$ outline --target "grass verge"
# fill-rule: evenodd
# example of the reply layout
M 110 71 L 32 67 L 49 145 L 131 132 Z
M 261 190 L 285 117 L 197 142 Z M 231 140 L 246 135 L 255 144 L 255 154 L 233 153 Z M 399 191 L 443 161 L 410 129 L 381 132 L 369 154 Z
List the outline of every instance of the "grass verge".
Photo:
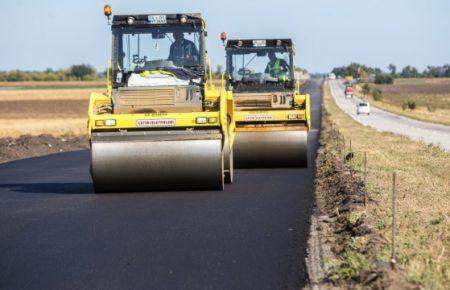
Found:
M 364 220 L 375 228 L 385 242 L 376 252 L 376 260 L 386 263 L 390 260 L 391 242 L 391 211 L 390 206 L 391 190 L 391 176 L 393 171 L 397 172 L 397 260 L 401 269 L 405 270 L 408 281 L 422 286 L 428 289 L 445 289 L 450 283 L 449 223 L 450 199 L 450 154 L 443 151 L 436 147 L 413 141 L 407 138 L 389 133 L 379 132 L 367 127 L 362 126 L 340 110 L 331 98 L 328 84 L 324 84 L 324 107 L 336 129 L 346 138 L 348 151 L 348 140 L 351 140 L 353 156 L 351 164 L 355 171 L 357 177 L 361 178 L 364 151 L 367 155 L 367 162 L 368 177 L 366 186 L 370 201 L 364 211 L 365 216 Z M 341 269 L 348 264 L 352 270 L 364 270 L 367 266 L 365 260 L 359 255 L 354 254 L 350 251 L 347 256 L 341 256 L 331 269 L 337 279 L 344 279 L 354 276 L 351 271 Z M 355 249 L 348 245 L 347 240 L 343 251 Z M 364 256 L 369 257 L 360 251 Z

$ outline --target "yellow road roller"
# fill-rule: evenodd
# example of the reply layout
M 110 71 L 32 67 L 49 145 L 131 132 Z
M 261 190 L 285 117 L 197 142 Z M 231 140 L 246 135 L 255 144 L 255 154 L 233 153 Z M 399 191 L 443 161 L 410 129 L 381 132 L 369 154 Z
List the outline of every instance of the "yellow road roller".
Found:
M 225 182 L 233 182 L 233 159 L 232 148 L 235 132 L 232 93 L 226 91 L 224 85 L 217 90 L 213 82 L 205 54 L 205 22 L 200 14 L 181 13 L 177 14 L 152 14 L 114 15 L 111 20 L 111 7 L 105 6 L 104 14 L 108 17 L 112 32 L 112 54 L 110 67 L 107 71 L 107 88 L 105 93 L 91 93 L 88 111 L 88 131 L 91 148 L 91 175 L 96 192 L 118 192 L 141 191 L 201 189 L 223 189 Z
M 237 39 L 227 41 L 225 46 L 227 63 L 226 68 L 226 77 L 228 89 L 233 91 L 233 95 L 235 111 L 234 116 L 236 124 L 236 139 L 233 147 L 236 167 L 241 168 L 276 167 L 280 168 L 293 167 L 307 167 L 307 138 L 310 127 L 310 96 L 306 94 L 301 94 L 299 82 L 296 78 L 294 63 L 294 46 L 291 39 Z M 221 35 L 223 41 L 225 36 Z

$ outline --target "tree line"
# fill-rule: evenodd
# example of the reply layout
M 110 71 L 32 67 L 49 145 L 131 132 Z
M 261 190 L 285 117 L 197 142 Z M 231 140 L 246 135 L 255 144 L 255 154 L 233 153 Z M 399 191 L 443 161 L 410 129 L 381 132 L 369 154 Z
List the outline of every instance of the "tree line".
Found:
M 349 75 L 356 79 L 361 79 L 365 81 L 372 79 L 374 83 L 392 84 L 395 78 L 422 78 L 429 77 L 433 78 L 450 77 L 450 64 L 446 64 L 442 66 L 427 66 L 426 70 L 420 71 L 414 67 L 409 65 L 402 68 L 399 72 L 394 64 L 389 64 L 387 73 L 379 68 L 375 68 L 357 63 L 351 63 L 350 65 L 338 67 L 335 67 L 332 71 L 335 75 L 343 77 Z
M 99 74 L 96 71 L 91 65 L 85 64 L 81 64 L 79 65 L 73 65 L 67 69 L 55 70 L 49 68 L 44 71 L 26 71 L 20 70 L 4 71 L 0 71 L 0 81 L 5 82 L 12 82 L 35 81 L 76 81 L 80 80 L 87 81 L 96 80 L 100 78 Z

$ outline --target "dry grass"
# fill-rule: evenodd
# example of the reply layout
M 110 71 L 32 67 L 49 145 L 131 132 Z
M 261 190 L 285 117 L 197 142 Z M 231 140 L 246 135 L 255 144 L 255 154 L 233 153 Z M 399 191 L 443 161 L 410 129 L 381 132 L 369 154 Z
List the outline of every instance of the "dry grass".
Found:
M 87 118 L 62 118 L 40 119 L 34 119 L 29 119 L 0 120 L 0 138 L 5 137 L 9 137 L 16 138 L 20 136 L 29 134 L 35 136 L 43 134 L 49 134 L 56 137 L 67 135 L 77 136 L 87 134 Z
M 55 136 L 68 135 L 77 135 L 86 134 L 87 108 L 88 104 L 89 94 L 92 90 L 86 89 L 77 89 L 75 90 L 38 90 L 0 91 L 0 137 L 17 137 L 27 134 L 33 135 L 50 134 Z
M 380 89 L 383 93 L 383 99 L 377 103 L 370 95 L 369 98 L 374 105 L 385 110 L 419 120 L 437 123 L 439 124 L 450 125 L 450 78 L 444 78 L 438 79 L 397 79 L 393 85 L 371 85 L 371 87 Z M 409 100 L 414 101 L 418 107 L 414 110 L 407 109 L 403 110 L 402 105 Z M 359 85 L 356 90 L 361 96 L 361 90 Z
M 88 100 L 90 93 L 94 90 L 90 89 L 62 89 L 60 90 L 22 90 L 0 91 L 0 102 L 5 101 L 20 101 L 43 100 Z
M 331 98 L 328 84 L 324 88 L 324 102 L 326 109 L 330 112 L 332 120 L 348 140 L 352 139 L 352 148 L 355 153 L 354 164 L 357 169 L 361 169 L 363 152 L 367 152 L 369 174 L 367 186 L 372 200 L 367 209 L 368 217 L 389 243 L 379 256 L 382 260 L 389 261 L 391 229 L 390 223 L 391 217 L 390 203 L 391 193 L 391 176 L 393 171 L 397 171 L 398 215 L 397 259 L 400 265 L 405 268 L 410 281 L 420 284 L 429 289 L 445 289 L 450 283 L 450 248 L 449 225 L 450 203 L 450 154 L 443 152 L 439 148 L 412 141 L 408 138 L 388 133 L 382 133 L 361 125 L 340 110 Z

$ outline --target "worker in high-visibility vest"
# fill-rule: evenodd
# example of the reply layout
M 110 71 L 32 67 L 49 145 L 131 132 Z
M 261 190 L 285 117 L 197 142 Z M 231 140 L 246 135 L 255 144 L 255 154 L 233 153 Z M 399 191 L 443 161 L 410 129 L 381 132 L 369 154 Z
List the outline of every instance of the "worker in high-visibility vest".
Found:
M 266 67 L 265 72 L 266 73 L 271 75 L 271 77 L 278 78 L 279 81 L 281 81 L 285 82 L 290 81 L 290 68 L 286 61 L 282 59 L 276 57 L 276 56 L 275 52 L 269 52 L 268 55 L 270 61 L 269 62 Z

